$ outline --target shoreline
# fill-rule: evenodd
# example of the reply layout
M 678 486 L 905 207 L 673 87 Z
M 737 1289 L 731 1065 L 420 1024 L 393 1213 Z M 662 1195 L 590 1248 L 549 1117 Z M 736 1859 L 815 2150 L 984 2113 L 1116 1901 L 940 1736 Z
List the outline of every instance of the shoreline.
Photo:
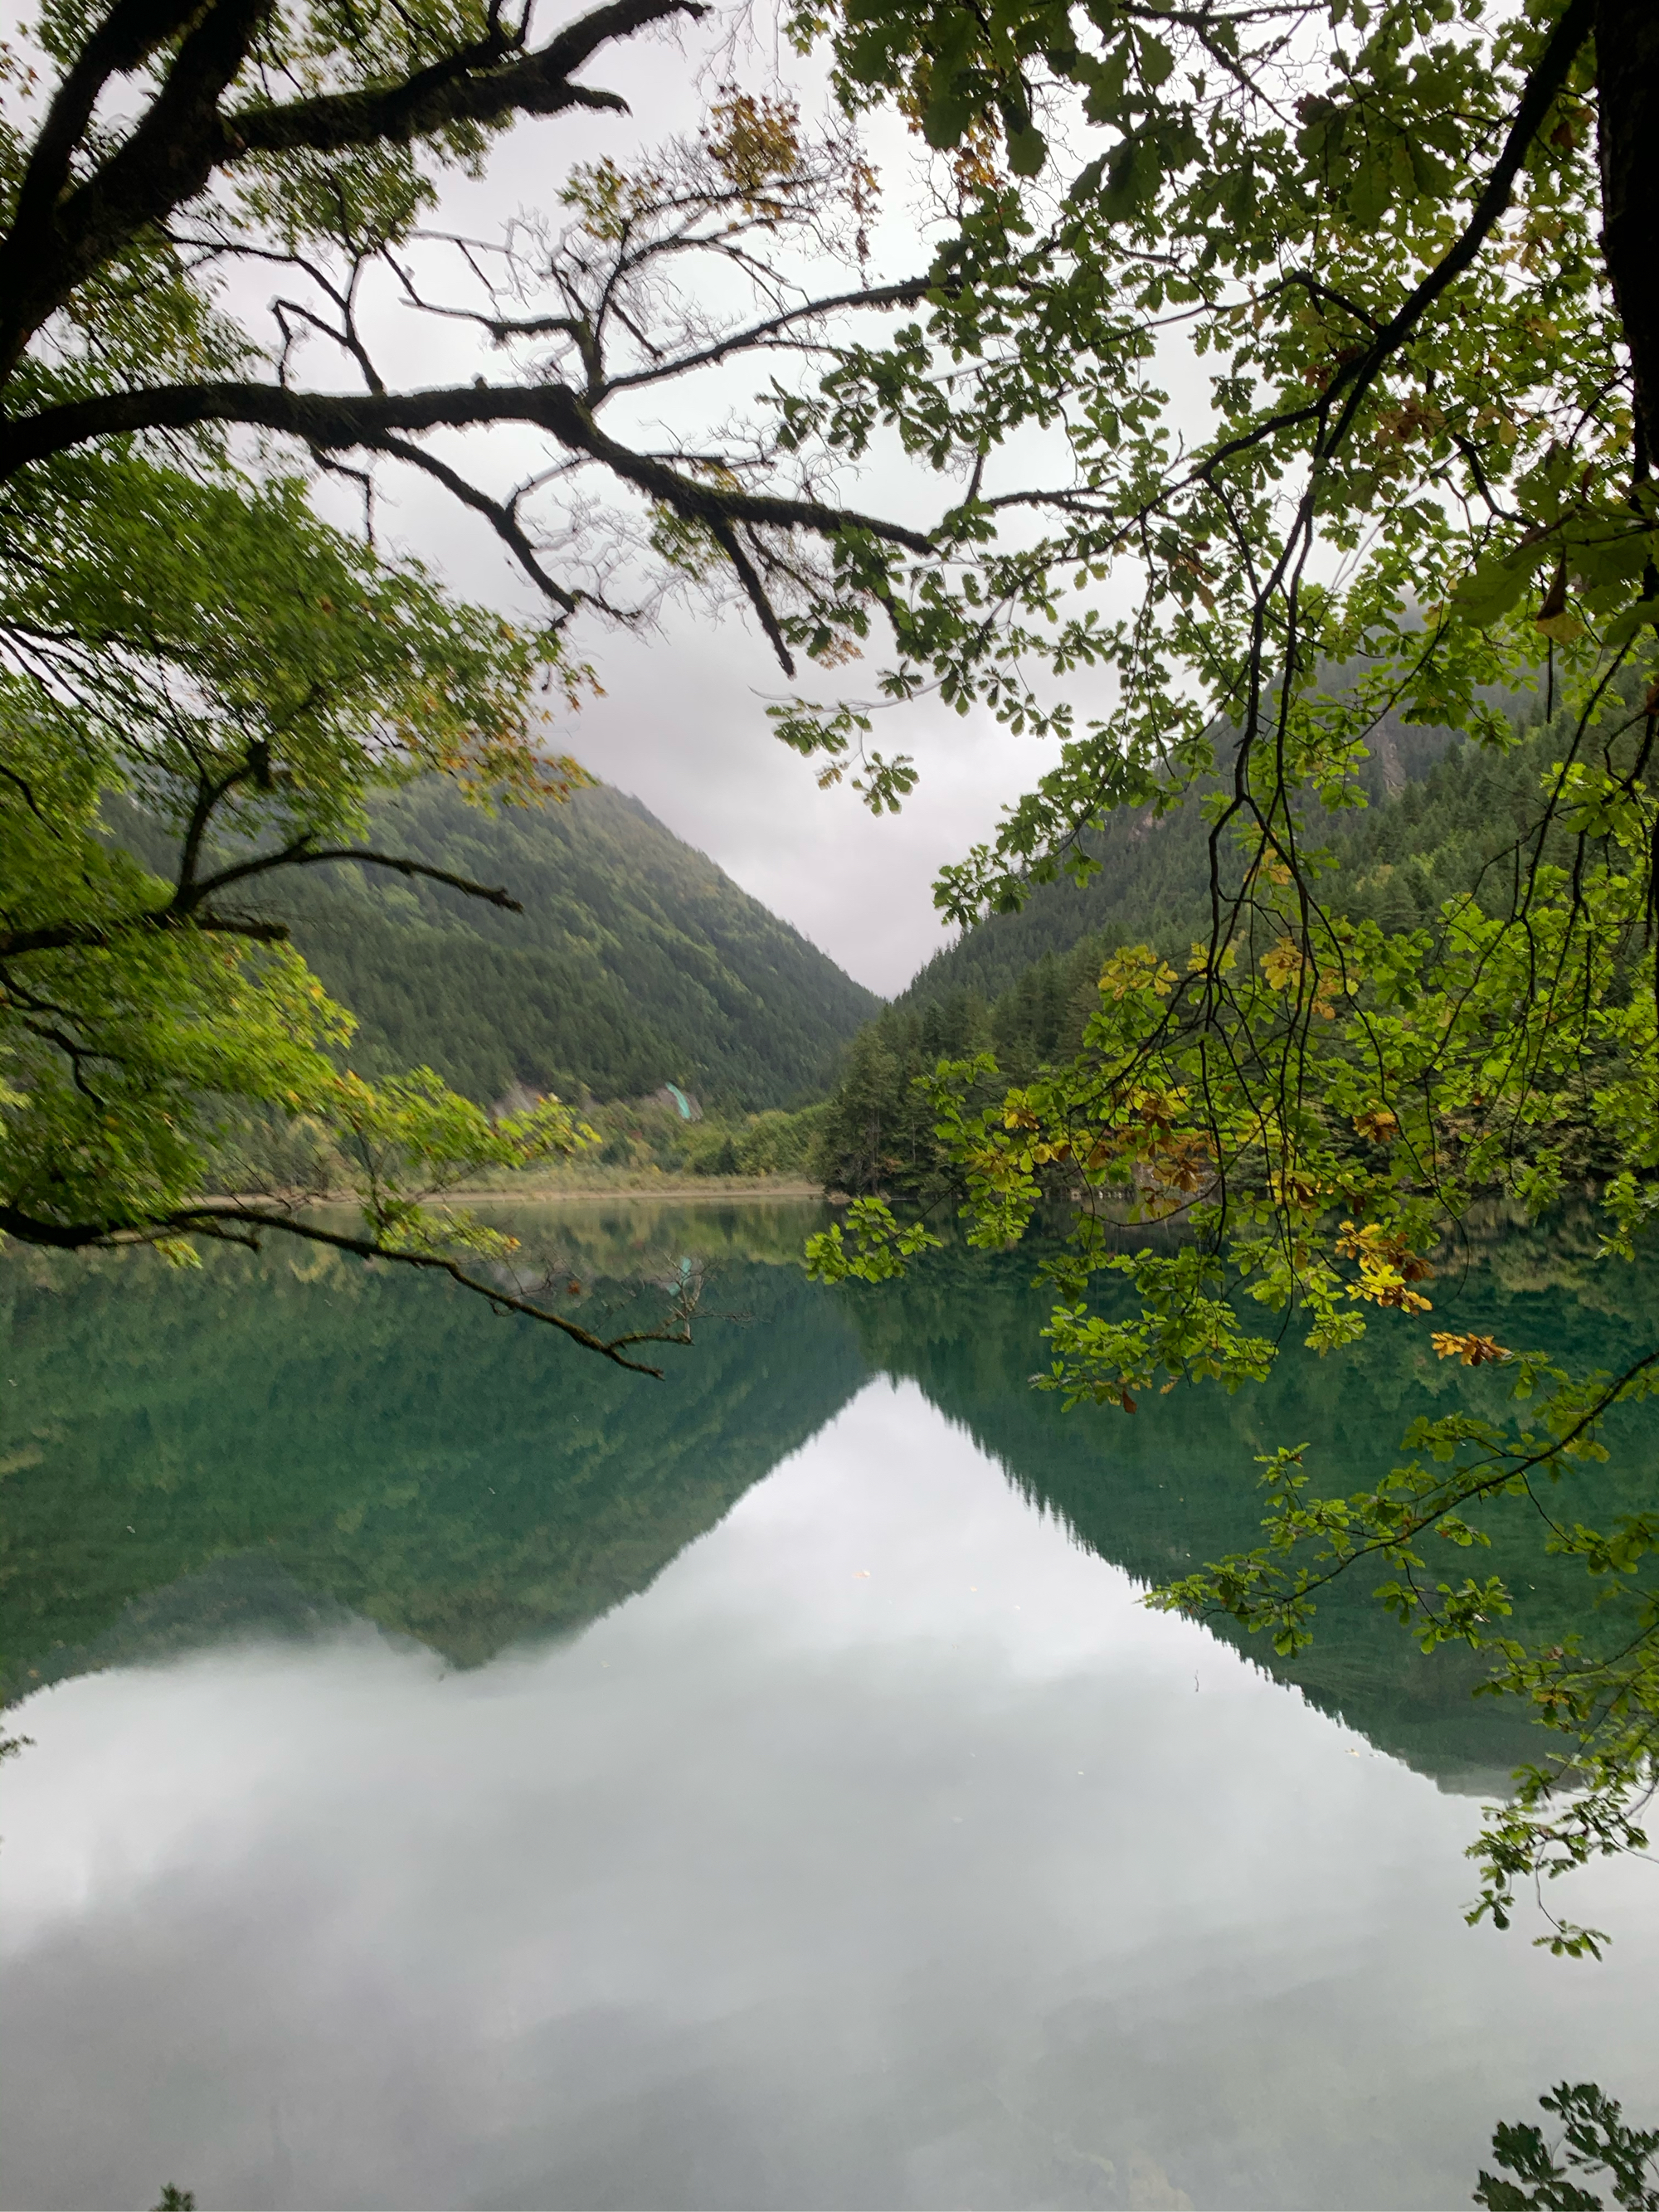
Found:
M 740 1200 L 813 1200 L 833 1203 L 821 1185 L 802 1182 L 785 1182 L 781 1179 L 697 1177 L 678 1181 L 609 1186 L 548 1186 L 523 1189 L 493 1188 L 447 1192 L 430 1203 L 569 1204 L 584 1202 L 661 1200 L 707 1203 Z

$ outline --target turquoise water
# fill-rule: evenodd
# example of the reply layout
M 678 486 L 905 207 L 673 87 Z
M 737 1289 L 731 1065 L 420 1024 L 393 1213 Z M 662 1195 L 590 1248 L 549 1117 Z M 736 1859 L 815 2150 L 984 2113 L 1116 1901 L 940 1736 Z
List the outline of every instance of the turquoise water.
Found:
M 1521 1723 L 1355 1605 L 1336 1610 L 1298 1677 L 1137 1601 L 1146 1577 L 1249 1536 L 1250 1453 L 1305 1437 L 1325 1468 L 1359 1471 L 1454 1387 L 1403 1328 L 1341 1364 L 1296 1360 L 1255 1399 L 1176 1395 L 1141 1416 L 1062 1414 L 1024 1380 L 1041 1358 L 1029 1264 L 944 1260 L 896 1291 L 817 1291 L 787 1262 L 811 1216 L 758 1206 L 551 1212 L 527 1232 L 587 1314 L 627 1310 L 635 1278 L 705 1267 L 708 1322 L 660 1385 L 625 1377 L 453 1294 L 344 1264 L 227 1259 L 182 1278 L 145 1261 L 8 1268 L 5 1609 L 9 1727 L 34 1745 L 7 1766 L 0 1907 L 5 1964 L 0 2188 L 7 2206 L 140 2206 L 172 2179 L 210 2206 L 1431 2206 L 1465 2203 L 1492 2129 L 1565 2074 L 1659 2112 L 1659 1869 L 1634 1861 L 1583 1877 L 1571 1908 L 1616 1933 L 1606 1962 L 1563 1963 L 1461 1918 L 1481 1796 L 1528 1747 Z M 1640 1323 L 1567 1255 L 1512 1239 L 1448 1293 L 1520 1343 L 1551 1330 L 1612 1355 Z M 1653 1489 L 1646 1436 L 1632 1431 L 1620 1482 Z

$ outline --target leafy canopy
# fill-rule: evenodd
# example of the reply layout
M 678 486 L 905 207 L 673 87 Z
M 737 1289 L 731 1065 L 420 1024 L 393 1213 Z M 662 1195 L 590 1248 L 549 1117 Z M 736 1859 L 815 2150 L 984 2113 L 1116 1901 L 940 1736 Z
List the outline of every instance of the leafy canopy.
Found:
M 1378 1319 L 1425 1332 L 1441 1357 L 1509 1370 L 1515 1419 L 1419 1422 L 1401 1466 L 1376 1490 L 1331 1497 L 1291 1442 L 1264 1462 L 1265 1544 L 1173 1583 L 1158 1602 L 1228 1612 L 1296 1649 L 1332 1576 L 1358 1567 L 1425 1644 L 1460 1638 L 1492 1654 L 1496 1686 L 1526 1698 L 1566 1739 L 1489 1820 L 1476 1912 L 1507 1921 L 1517 1884 L 1644 1841 L 1639 1816 L 1659 1775 L 1659 1608 L 1644 1578 L 1659 1515 L 1595 1526 L 1577 1517 L 1609 1409 L 1650 1389 L 1659 1348 L 1620 1375 L 1571 1375 L 1541 1351 L 1434 1331 L 1431 1288 L 1439 1245 L 1476 1195 L 1496 1188 L 1537 1214 L 1564 1188 L 1564 1129 L 1589 1130 L 1611 1266 L 1651 1228 L 1659 1141 L 1655 953 L 1656 443 L 1659 441 L 1659 316 L 1646 247 L 1659 200 L 1659 32 L 1650 11 L 1614 3 L 1308 5 L 873 6 L 854 0 L 799 27 L 829 37 L 850 100 L 892 90 L 953 168 L 963 200 L 927 323 L 903 349 L 848 355 L 823 400 L 853 444 L 878 419 L 969 484 L 951 527 L 981 557 L 932 581 L 902 617 L 890 696 L 925 687 L 1060 738 L 1058 763 L 938 889 L 949 919 L 1017 909 L 1035 884 L 1097 867 L 1092 829 L 1115 809 L 1204 811 L 1208 924 L 1179 962 L 1129 946 L 1107 961 L 1081 1052 L 1011 1089 L 991 1054 L 940 1065 L 929 1086 L 939 1142 L 958 1177 L 973 1241 L 1008 1243 L 1052 1194 L 1079 1208 L 1054 1284 L 1048 1389 L 1122 1407 L 1183 1377 L 1242 1388 L 1265 1375 L 1288 1328 L 1323 1352 Z M 1365 740 L 1388 716 L 1449 727 L 1503 753 L 1540 711 L 1554 739 L 1527 822 L 1425 928 L 1352 919 L 1329 896 L 1328 812 L 1359 805 Z M 1594 1637 L 1539 1653 L 1504 1633 L 1510 1593 L 1460 1564 L 1502 1510 L 1532 1514 L 1548 1548 L 1581 1558 L 1612 1617 Z M 871 1198 L 811 1248 L 822 1277 L 889 1274 L 927 1233 Z M 1045 484 L 999 476 L 1009 432 L 1042 427 L 1059 464 Z M 1151 1217 L 1182 1226 L 1176 1243 L 1124 1251 L 1120 1225 Z M 1079 671 L 1110 678 L 1109 712 L 1085 721 L 1075 699 Z M 1595 1949 L 1596 1933 L 1552 1920 L 1557 1950 Z M 788 734 L 810 744 L 814 710 L 800 702 Z M 1127 1276 L 1134 1310 L 1092 1292 Z
M 622 0 L 551 29 L 468 0 L 363 9 L 252 0 L 119 0 L 46 7 L 21 47 L 0 56 L 0 1232 L 65 1249 L 139 1240 L 187 1261 L 201 1235 L 256 1241 L 275 1230 L 436 1269 L 626 1364 L 634 1337 L 605 1343 L 513 1282 L 509 1241 L 443 1200 L 478 1171 L 575 1150 L 592 1134 L 559 1102 L 494 1121 L 422 1069 L 373 1086 L 349 1072 L 351 1025 L 289 945 L 274 880 L 347 859 L 517 908 L 511 893 L 374 843 L 371 799 L 423 775 L 452 778 L 482 806 L 557 803 L 587 780 L 550 728 L 592 681 L 568 635 L 574 620 L 637 629 L 672 588 L 733 592 L 754 609 L 786 668 L 840 567 L 927 538 L 826 499 L 806 459 L 769 433 L 716 457 L 717 434 L 627 442 L 627 406 L 736 353 L 812 350 L 833 314 L 884 313 L 923 284 L 848 293 L 873 181 L 845 130 L 807 135 L 788 100 L 723 93 L 702 133 L 625 170 L 610 159 L 568 169 L 550 215 L 520 216 L 490 245 L 433 229 L 445 171 L 477 169 L 517 119 L 623 106 L 579 73 L 617 41 L 704 12 L 690 0 Z M 537 591 L 543 617 L 526 624 L 464 604 L 376 534 L 380 477 L 422 471 L 492 527 Z M 398 391 L 380 356 L 414 353 L 388 317 L 462 322 L 507 367 L 505 380 Z M 526 481 L 501 490 L 499 457 L 435 447 L 432 433 L 533 428 L 551 449 Z M 352 1161 L 356 1225 L 331 1226 L 307 1206 L 323 1193 L 295 1161 Z M 261 1129 L 283 1170 L 233 1196 L 206 1197 L 226 1158 L 258 1159 Z M 329 473 L 362 494 L 361 533 L 322 522 L 313 494 Z M 827 297 L 784 281 L 789 254 L 833 276 Z M 246 305 L 256 271 L 276 288 L 262 312 Z

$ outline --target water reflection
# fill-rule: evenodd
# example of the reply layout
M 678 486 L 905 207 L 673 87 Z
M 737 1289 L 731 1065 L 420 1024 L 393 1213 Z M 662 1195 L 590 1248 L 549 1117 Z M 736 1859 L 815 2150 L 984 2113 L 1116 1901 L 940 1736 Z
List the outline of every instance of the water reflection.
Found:
M 1474 1812 L 1189 1625 L 1146 1615 L 1129 1577 L 1214 1530 L 1222 1486 L 1197 1486 L 1226 1435 L 1066 1424 L 1017 1384 L 1032 1362 L 1019 1284 L 1004 1285 L 967 1338 L 947 1276 L 854 1306 L 761 1261 L 765 1233 L 705 1218 L 694 1234 L 726 1255 L 714 1303 L 745 1312 L 654 1392 L 466 1306 L 354 1271 L 305 1289 L 279 1270 L 244 1304 L 222 1280 L 97 1273 L 58 1292 L 15 1289 L 15 1455 L 9 1653 L 44 1683 L 19 1720 L 38 1741 L 7 1793 L 6 2202 L 136 2205 L 171 2173 L 211 2205 L 1439 2204 L 1465 2199 L 1493 2118 L 1565 2072 L 1641 2101 L 1659 1931 L 1643 1868 L 1599 1876 L 1593 1916 L 1622 1931 L 1608 1965 L 1565 1967 L 1457 1920 Z M 1448 1686 L 1411 1694 L 1355 1641 L 1346 1661 L 1377 1742 L 1455 1710 Z
M 747 1252 L 799 1253 L 801 1208 L 742 1221 L 712 1209 L 681 1215 L 672 1237 L 652 1213 L 613 1228 L 604 1214 L 528 1226 L 611 1315 L 624 1312 L 635 1285 L 605 1269 L 662 1267 L 686 1255 L 712 1267 L 708 1303 L 717 1313 L 660 1387 L 567 1352 L 533 1325 L 491 1316 L 477 1299 L 323 1253 L 295 1263 L 226 1254 L 202 1273 L 178 1275 L 144 1258 L 10 1273 L 12 1431 L 4 1692 L 248 1630 L 307 1632 L 353 1615 L 417 1639 L 458 1665 L 477 1664 L 526 1637 L 568 1635 L 649 1583 L 664 1565 L 842 1405 L 867 1373 L 849 1322 L 789 1267 L 757 1263 Z

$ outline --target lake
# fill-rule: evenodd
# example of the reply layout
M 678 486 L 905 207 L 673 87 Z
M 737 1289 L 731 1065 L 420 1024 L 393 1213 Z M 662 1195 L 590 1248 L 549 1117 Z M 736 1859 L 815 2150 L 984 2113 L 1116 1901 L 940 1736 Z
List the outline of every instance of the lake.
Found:
M 0 2185 L 7 2207 L 143 2207 L 172 2179 L 208 2207 L 1411 2207 L 1465 2204 L 1498 2119 L 1533 2118 L 1540 2090 L 1595 2077 L 1640 2121 L 1659 2121 L 1659 1869 L 1632 1860 L 1578 1877 L 1565 1908 L 1615 1935 L 1605 1961 L 1565 1962 L 1463 1918 L 1480 1807 L 1534 1736 L 1455 1654 L 1428 1662 L 1363 1603 L 1340 1598 L 1296 1667 L 1139 1602 L 1147 1582 L 1251 1537 L 1253 1453 L 1303 1440 L 1333 1488 L 1383 1463 L 1412 1415 L 1492 1386 L 1425 1357 L 1426 1326 L 1383 1316 L 1366 1346 L 1322 1364 L 1290 1352 L 1267 1389 L 1235 1399 L 1185 1389 L 1135 1414 L 1060 1409 L 1026 1380 L 1043 1361 L 1030 1257 L 951 1252 L 881 1291 L 815 1289 L 791 1261 L 818 1214 L 808 1205 L 542 1208 L 524 1235 L 589 1323 L 640 1309 L 639 1281 L 699 1272 L 707 1319 L 660 1383 L 624 1375 L 458 1292 L 319 1254 L 222 1255 L 186 1274 L 143 1256 L 4 1262 L 5 1694 L 33 1747 L 6 1764 L 1 1869 Z M 1648 1292 L 1600 1281 L 1578 1244 L 1514 1233 L 1472 1255 L 1434 1316 L 1612 1360 L 1640 1328 Z M 1631 1419 L 1614 1482 L 1652 1499 L 1654 1427 Z M 1525 1585 L 1539 1621 L 1573 1594 Z

